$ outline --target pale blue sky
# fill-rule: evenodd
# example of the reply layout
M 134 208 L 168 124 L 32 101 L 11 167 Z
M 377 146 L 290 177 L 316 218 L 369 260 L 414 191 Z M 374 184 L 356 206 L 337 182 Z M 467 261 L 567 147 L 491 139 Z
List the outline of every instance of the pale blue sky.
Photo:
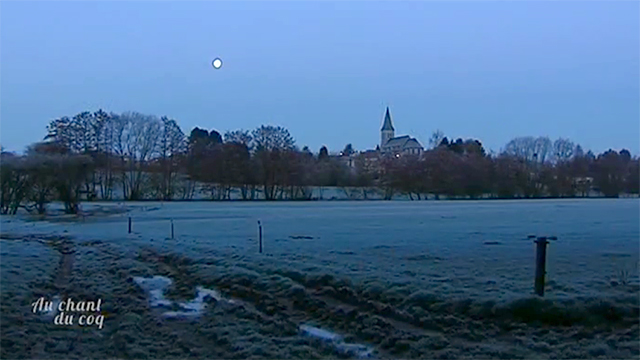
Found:
M 132 111 L 174 117 L 187 133 L 195 126 L 221 131 L 271 124 L 286 126 L 301 146 L 308 145 L 316 152 L 323 143 L 336 152 L 350 142 L 359 150 L 376 147 L 386 104 L 390 106 L 397 135 L 412 134 L 425 144 L 433 130 L 441 128 L 448 137 L 478 137 L 489 149 L 498 150 L 512 138 L 525 135 L 567 137 L 595 151 L 626 148 L 637 155 L 640 145 L 640 3 L 636 1 L 612 2 L 540 1 L 450 2 L 420 1 L 402 2 L 330 1 L 261 2 L 126 2 L 122 1 L 14 2 L 1 1 L 1 75 L 1 144 L 10 150 L 22 151 L 25 146 L 42 138 L 49 120 L 87 110 Z M 210 63 L 217 55 L 225 61 L 222 69 L 214 70 Z

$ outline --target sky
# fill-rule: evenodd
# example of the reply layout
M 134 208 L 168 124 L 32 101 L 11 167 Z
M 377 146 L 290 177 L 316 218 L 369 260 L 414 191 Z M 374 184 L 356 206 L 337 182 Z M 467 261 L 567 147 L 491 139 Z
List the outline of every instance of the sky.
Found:
M 439 128 L 448 138 L 478 138 L 487 148 L 498 152 L 510 139 L 520 136 L 545 136 L 570 139 L 597 153 L 613 148 L 640 153 L 640 2 L 636 1 L 514 1 L 315 1 L 198 1 L 76 1 L 62 2 L 2 1 L 0 5 L 0 144 L 8 150 L 21 152 L 28 144 L 42 140 L 49 122 L 57 118 L 100 109 L 117 113 L 133 111 L 176 119 L 186 134 L 195 126 L 220 131 L 255 128 L 263 124 L 286 126 L 300 147 L 307 145 L 316 153 L 323 144 L 335 153 L 351 142 L 357 150 L 373 149 L 379 142 L 385 108 L 389 105 L 397 135 L 413 135 L 427 147 L 430 135 Z M 216 71 L 210 64 L 215 57 L 223 59 L 223 67 Z

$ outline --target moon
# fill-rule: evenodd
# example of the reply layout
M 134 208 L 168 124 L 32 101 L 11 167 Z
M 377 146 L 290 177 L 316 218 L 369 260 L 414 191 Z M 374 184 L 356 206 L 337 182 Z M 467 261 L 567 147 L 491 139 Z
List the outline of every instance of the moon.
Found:
M 216 69 L 220 69 L 222 65 L 222 60 L 219 58 L 215 58 L 212 62 L 212 66 Z

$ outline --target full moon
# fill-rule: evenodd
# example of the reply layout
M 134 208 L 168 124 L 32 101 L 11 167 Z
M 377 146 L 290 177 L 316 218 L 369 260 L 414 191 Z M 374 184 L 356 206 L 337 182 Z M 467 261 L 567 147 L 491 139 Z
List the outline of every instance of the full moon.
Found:
M 222 64 L 222 60 L 218 58 L 217 58 L 212 61 L 212 66 L 216 69 L 217 69 L 221 68 Z

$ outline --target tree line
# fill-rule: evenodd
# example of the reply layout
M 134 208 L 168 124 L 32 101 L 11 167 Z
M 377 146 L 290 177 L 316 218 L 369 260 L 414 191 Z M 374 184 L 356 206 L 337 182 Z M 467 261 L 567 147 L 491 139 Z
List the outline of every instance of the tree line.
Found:
M 395 159 L 385 159 L 388 174 L 382 177 L 382 184 L 387 186 L 389 192 L 397 191 L 420 199 L 421 194 L 433 194 L 436 198 L 443 195 L 449 198 L 478 198 L 482 197 L 501 198 L 580 197 L 593 196 L 618 197 L 622 194 L 638 194 L 640 186 L 640 162 L 637 157 L 633 158 L 628 150 L 615 151 L 609 150 L 596 156 L 590 151 L 585 152 L 581 146 L 563 138 L 552 141 L 546 137 L 520 137 L 511 140 L 500 154 L 487 154 L 479 141 L 471 139 L 450 141 L 445 138 L 421 157 L 406 156 Z
M 20 207 L 43 215 L 49 202 L 61 200 L 67 213 L 77 213 L 80 200 L 193 200 L 198 192 L 213 200 L 228 200 L 235 198 L 246 200 L 311 200 L 314 187 L 322 194 L 326 187 L 340 188 L 350 198 L 371 198 L 375 192 L 387 200 L 400 193 L 412 199 L 422 199 L 429 195 L 436 198 L 520 198 L 589 196 L 592 192 L 615 198 L 624 193 L 637 194 L 639 186 L 639 159 L 626 150 L 612 150 L 596 155 L 565 139 L 551 140 L 545 137 L 522 137 L 511 140 L 500 154 L 487 153 L 478 139 L 448 140 L 439 130 L 433 133 L 429 149 L 420 155 L 379 156 L 377 152 L 356 152 L 349 143 L 339 154 L 330 155 L 325 145 L 315 154 L 306 146 L 300 149 L 287 129 L 279 126 L 263 125 L 253 130 L 234 130 L 221 135 L 218 131 L 194 128 L 187 136 L 175 120 L 132 112 L 117 114 L 98 110 L 50 121 L 45 139 L 28 147 L 24 156 L 2 151 L 0 166 L 0 212 L 13 215 Z

